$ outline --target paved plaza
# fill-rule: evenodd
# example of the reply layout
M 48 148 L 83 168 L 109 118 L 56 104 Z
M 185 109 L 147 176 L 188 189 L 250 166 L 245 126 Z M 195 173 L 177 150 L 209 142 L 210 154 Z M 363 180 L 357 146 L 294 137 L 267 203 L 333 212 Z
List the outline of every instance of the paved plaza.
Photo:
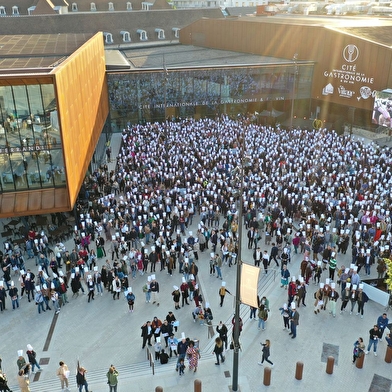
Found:
M 86 295 L 81 294 L 75 298 L 69 289 L 69 301 L 56 316 L 53 310 L 38 314 L 36 306 L 25 297 L 20 300 L 20 308 L 12 311 L 11 300 L 7 299 L 7 310 L 0 314 L 1 326 L 1 354 L 3 370 L 7 373 L 10 387 L 14 392 L 19 390 L 17 383 L 17 351 L 22 348 L 25 354 L 27 343 L 34 347 L 43 370 L 31 377 L 31 392 L 46 392 L 61 391 L 60 382 L 56 375 L 59 360 L 63 360 L 71 370 L 70 391 L 76 391 L 75 373 L 78 360 L 88 371 L 87 376 L 90 391 L 96 392 L 107 391 L 106 374 L 110 365 L 115 365 L 119 371 L 118 392 L 141 391 L 154 391 L 157 386 L 162 386 L 164 391 L 193 391 L 193 383 L 196 378 L 202 380 L 202 390 L 208 392 L 228 391 L 232 383 L 233 367 L 233 354 L 231 350 L 226 351 L 226 361 L 219 366 L 215 366 L 215 357 L 212 353 L 214 339 L 208 338 L 208 328 L 194 322 L 191 314 L 194 304 L 175 310 L 172 298 L 173 285 L 180 286 L 182 275 L 176 270 L 171 277 L 166 270 L 159 271 L 159 263 L 155 274 L 160 286 L 160 306 L 146 303 L 142 288 L 150 274 L 128 279 L 136 296 L 134 313 L 130 313 L 125 299 L 122 295 L 119 300 L 113 300 L 112 295 L 106 291 L 102 296 L 96 294 L 95 300 L 88 303 Z M 315 315 L 313 311 L 314 293 L 318 287 L 311 282 L 307 288 L 306 307 L 299 307 L 300 320 L 296 339 L 292 339 L 284 329 L 279 309 L 287 300 L 287 291 L 280 287 L 280 271 L 277 267 L 269 270 L 267 276 L 260 270 L 259 283 L 259 295 L 266 295 L 270 302 L 271 311 L 264 331 L 257 329 L 257 322 L 249 319 L 249 307 L 241 304 L 241 314 L 244 324 L 241 340 L 242 349 L 239 355 L 239 385 L 242 392 L 271 391 L 390 391 L 392 382 L 392 365 L 384 361 L 386 346 L 385 340 L 379 343 L 377 358 L 371 353 L 366 356 L 363 369 L 357 369 L 352 363 L 353 343 L 362 335 L 367 346 L 369 339 L 368 332 L 386 308 L 370 300 L 365 306 L 364 318 L 345 312 L 333 318 L 327 310 Z M 200 340 L 201 359 L 196 373 L 186 371 L 182 378 L 175 370 L 176 358 L 171 358 L 166 366 L 156 363 L 153 370 L 148 361 L 146 349 L 142 349 L 141 325 L 155 316 L 163 320 L 169 311 L 173 311 L 180 324 L 176 336 L 179 340 L 183 331 L 188 338 Z M 205 302 L 209 303 L 213 313 L 214 329 L 221 319 L 231 329 L 234 306 L 234 296 L 226 295 L 223 307 L 219 306 L 219 289 L 222 281 L 209 274 L 209 260 L 210 250 L 200 253 L 197 263 L 199 268 L 198 281 Z M 274 363 L 270 386 L 263 386 L 263 368 L 256 363 L 261 360 L 261 341 L 271 340 L 271 359 Z M 222 273 L 227 289 L 235 294 L 236 268 L 224 264 Z M 292 275 L 298 276 L 302 255 L 293 255 L 288 267 Z M 326 374 L 326 358 L 332 354 L 336 360 L 333 375 Z M 295 368 L 297 360 L 304 363 L 303 377 L 301 381 L 295 379 Z M 252 252 L 244 246 L 242 254 L 244 263 L 253 264 Z M 349 253 L 337 257 L 338 265 L 349 266 L 351 257 Z M 29 259 L 26 264 L 26 268 L 36 269 L 34 259 Z M 117 134 L 113 138 L 112 151 L 116 150 L 119 139 Z M 64 243 L 69 250 L 73 248 L 73 239 Z M 261 249 L 270 251 L 270 246 L 264 247 L 264 238 L 260 241 Z M 195 215 L 192 228 L 196 232 L 198 220 Z M 374 265 L 371 271 L 371 277 L 378 276 Z M 19 285 L 18 276 L 13 276 L 14 284 Z M 99 270 L 105 261 L 103 257 L 99 262 Z M 325 270 L 321 279 L 328 277 Z M 392 319 L 392 310 L 387 315 Z M 359 275 L 364 279 L 364 271 Z M 246 233 L 244 229 L 244 245 Z

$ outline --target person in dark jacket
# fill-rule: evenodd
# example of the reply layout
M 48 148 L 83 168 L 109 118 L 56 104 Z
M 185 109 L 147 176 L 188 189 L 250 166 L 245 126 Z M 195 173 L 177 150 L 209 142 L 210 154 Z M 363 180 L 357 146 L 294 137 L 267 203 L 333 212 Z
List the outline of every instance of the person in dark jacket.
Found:
M 368 354 L 373 344 L 374 357 L 375 356 L 377 356 L 377 346 L 381 336 L 381 333 L 377 325 L 373 325 L 375 326 L 373 328 L 369 330 L 369 343 L 366 351 L 365 354 Z
M 214 349 L 212 353 L 216 355 L 216 361 L 215 365 L 220 365 L 219 358 L 221 358 L 222 364 L 225 360 L 225 358 L 223 355 L 223 351 L 224 347 L 223 346 L 223 342 L 220 337 L 217 337 L 215 340 L 215 345 Z
M 86 378 L 86 376 L 87 370 L 83 367 L 78 367 L 77 375 L 76 376 L 76 380 L 79 390 L 79 392 L 82 392 L 83 385 L 85 389 L 85 392 L 89 392 L 88 385 Z
M 265 343 L 260 343 L 262 347 L 262 358 L 261 362 L 258 362 L 259 365 L 263 366 L 264 360 L 270 364 L 272 368 L 275 365 L 268 359 L 270 355 L 270 340 L 266 339 Z

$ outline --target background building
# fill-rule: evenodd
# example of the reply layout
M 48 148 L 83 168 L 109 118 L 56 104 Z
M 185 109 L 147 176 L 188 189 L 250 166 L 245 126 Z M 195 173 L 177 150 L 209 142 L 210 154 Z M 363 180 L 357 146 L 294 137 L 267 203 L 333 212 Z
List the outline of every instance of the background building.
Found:
M 72 210 L 74 204 L 103 128 L 108 114 L 108 98 L 102 32 L 93 36 L 81 34 L 25 36 L 0 36 L 1 55 L 0 66 L 0 165 L 1 169 L 0 198 L 0 217 L 47 213 Z
M 389 20 L 336 19 L 304 17 L 249 17 L 223 18 L 220 8 L 185 10 L 164 9 L 168 3 L 158 0 L 152 6 L 159 8 L 130 12 L 124 3 L 113 3 L 114 11 L 104 10 L 105 2 L 96 2 L 97 11 L 87 10 L 85 1 L 64 10 L 51 13 L 47 8 L 50 2 L 40 0 L 34 4 L 35 15 L 6 16 L 1 18 L 0 35 L 0 114 L 1 216 L 34 214 L 72 210 L 91 160 L 101 162 L 94 154 L 96 148 L 103 155 L 106 139 L 100 136 L 103 130 L 120 130 L 129 123 L 148 121 L 162 121 L 166 118 L 216 116 L 224 112 L 235 117 L 238 113 L 248 113 L 257 121 L 267 124 L 282 123 L 287 126 L 330 127 L 340 132 L 349 124 L 390 132 L 392 128 L 392 105 L 387 93 L 378 94 L 391 85 L 391 51 L 389 39 L 392 24 Z M 373 110 L 376 95 L 378 104 L 386 107 Z M 53 7 L 62 7 L 59 1 Z

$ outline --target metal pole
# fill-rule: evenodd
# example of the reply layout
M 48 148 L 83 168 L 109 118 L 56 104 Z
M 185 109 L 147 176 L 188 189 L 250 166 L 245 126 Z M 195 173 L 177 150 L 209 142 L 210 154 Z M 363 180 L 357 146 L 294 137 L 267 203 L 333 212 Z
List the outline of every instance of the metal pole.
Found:
M 233 364 L 233 374 L 232 389 L 234 392 L 238 391 L 238 381 L 239 359 L 239 354 L 240 346 L 239 342 L 240 328 L 240 306 L 241 302 L 240 295 L 241 273 L 242 255 L 242 228 L 243 222 L 242 217 L 243 213 L 243 195 L 244 163 L 245 141 L 246 126 L 243 131 L 241 145 L 240 192 L 238 220 L 238 252 L 237 259 L 236 282 L 235 311 L 235 319 L 233 338 L 234 351 Z
M 293 78 L 294 76 L 293 83 L 292 91 L 291 104 L 290 125 L 291 130 L 293 126 L 294 107 L 295 95 L 295 91 L 297 75 L 297 59 L 298 55 L 299 54 L 295 53 L 292 60 L 293 60 L 295 67 L 294 73 Z

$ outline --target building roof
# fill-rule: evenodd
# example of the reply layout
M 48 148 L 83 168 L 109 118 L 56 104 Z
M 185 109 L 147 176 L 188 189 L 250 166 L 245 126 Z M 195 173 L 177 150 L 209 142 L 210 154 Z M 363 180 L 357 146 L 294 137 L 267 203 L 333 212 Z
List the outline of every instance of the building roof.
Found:
M 12 15 L 12 7 L 17 6 L 20 15 L 28 15 L 28 9 L 31 7 L 37 7 L 31 15 L 44 14 L 48 14 L 49 8 L 55 13 L 54 7 L 67 7 L 70 13 L 84 12 L 88 13 L 101 12 L 108 12 L 129 11 L 127 7 L 128 2 L 132 4 L 132 10 L 142 10 L 142 2 L 145 1 L 152 4 L 151 9 L 170 9 L 172 8 L 166 0 L 107 0 L 58 0 L 0 0 L 0 5 L 5 7 L 7 15 Z M 113 4 L 114 11 L 109 11 L 109 1 Z M 94 3 L 96 11 L 91 11 L 91 3 Z M 72 5 L 75 4 L 77 11 L 73 11 Z
M 141 42 L 140 35 L 137 31 L 142 30 L 147 32 L 148 41 L 159 41 L 157 32 L 154 29 L 163 29 L 165 33 L 165 39 L 170 40 L 175 38 L 173 28 L 181 28 L 191 23 L 204 17 L 213 18 L 221 18 L 222 14 L 219 8 L 213 9 L 171 10 L 144 11 L 122 12 L 106 12 L 72 13 L 65 14 L 28 16 L 10 17 L 1 18 L 0 30 L 0 34 L 8 34 L 13 35 L 22 34 L 65 34 L 70 32 L 78 34 L 94 34 L 99 31 L 111 33 L 114 45 L 123 44 L 123 37 L 120 31 L 127 31 L 130 33 L 131 43 Z
M 342 33 L 351 35 L 359 37 L 366 40 L 370 41 L 390 47 L 392 43 L 392 21 L 389 25 L 377 26 L 372 26 L 350 27 L 339 27 L 335 29 Z
M 290 15 L 289 17 L 278 15 L 265 17 L 246 16 L 237 19 L 238 23 L 245 22 L 273 23 L 282 24 L 309 25 L 318 26 L 338 31 L 343 34 L 351 35 L 361 39 L 371 41 L 378 44 L 391 47 L 392 39 L 392 19 L 373 17 L 369 16 L 366 18 L 344 17 L 339 18 L 324 16 L 326 17 L 316 16 Z
M 75 51 L 91 38 L 93 34 L 43 34 L 39 35 L 6 35 L 0 36 L 0 68 L 1 74 L 8 73 L 10 69 L 16 69 L 53 68 Z
M 204 68 L 212 67 L 237 66 L 251 66 L 265 64 L 286 64 L 289 60 L 271 57 L 236 52 L 230 51 L 198 47 L 191 45 L 187 45 L 175 44 L 177 45 L 156 46 L 144 47 L 138 46 L 138 48 L 119 51 L 109 50 L 105 51 L 111 53 L 110 58 L 110 66 L 108 69 L 116 70 L 124 67 L 124 57 L 128 64 L 128 69 L 139 70 L 162 70 L 164 66 L 168 69 L 194 68 L 201 66 Z M 123 57 L 118 56 L 118 53 L 122 53 Z M 112 53 L 117 51 L 117 57 Z
M 56 12 L 54 8 L 55 7 L 53 3 L 49 0 L 38 0 L 38 2 L 31 14 L 32 15 L 47 15 L 56 14 Z

